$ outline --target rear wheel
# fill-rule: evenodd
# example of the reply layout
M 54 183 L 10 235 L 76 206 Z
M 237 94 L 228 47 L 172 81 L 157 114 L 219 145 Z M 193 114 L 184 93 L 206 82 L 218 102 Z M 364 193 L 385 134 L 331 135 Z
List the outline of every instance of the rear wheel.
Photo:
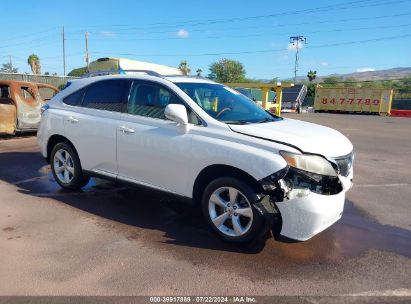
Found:
M 264 218 L 262 214 L 251 205 L 257 200 L 257 194 L 253 189 L 241 180 L 229 177 L 222 177 L 211 182 L 207 187 L 204 192 L 202 200 L 202 207 L 203 215 L 213 231 L 222 239 L 234 243 L 247 243 L 255 240 L 258 236 L 262 236 L 265 232 Z
M 89 182 L 90 178 L 83 175 L 83 174 L 79 158 L 77 154 L 73 148 L 68 144 L 63 142 L 55 145 L 51 152 L 50 159 L 52 172 L 55 179 L 60 186 L 65 189 L 77 190 L 84 186 Z

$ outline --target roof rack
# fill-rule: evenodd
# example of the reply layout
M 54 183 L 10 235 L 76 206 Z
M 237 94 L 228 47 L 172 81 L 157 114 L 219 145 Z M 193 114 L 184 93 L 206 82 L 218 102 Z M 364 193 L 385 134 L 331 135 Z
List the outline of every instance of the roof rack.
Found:
M 98 71 L 90 72 L 81 76 L 81 78 L 85 78 L 89 77 L 100 76 L 116 74 L 120 74 L 124 72 L 129 72 L 146 73 L 147 75 L 159 77 L 163 77 L 164 76 L 156 72 L 149 70 L 100 70 L 102 71 Z

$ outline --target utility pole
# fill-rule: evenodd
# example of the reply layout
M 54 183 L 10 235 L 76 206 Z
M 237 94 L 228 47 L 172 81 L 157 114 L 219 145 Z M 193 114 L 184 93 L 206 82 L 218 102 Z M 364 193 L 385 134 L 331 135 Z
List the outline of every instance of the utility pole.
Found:
M 66 62 L 65 45 L 65 34 L 64 27 L 63 25 L 62 32 L 62 37 L 63 53 L 63 76 L 66 76 Z
M 86 52 L 86 57 L 85 57 L 87 69 L 88 72 L 90 60 L 88 46 L 88 32 L 86 32 L 85 35 Z
M 291 43 L 295 46 L 296 46 L 295 64 L 294 71 L 294 84 L 296 84 L 296 80 L 298 68 L 299 52 L 300 45 L 306 44 L 306 39 L 304 36 L 298 35 L 300 36 L 294 36 L 290 37 L 290 43 Z
M 12 62 L 12 57 L 13 56 L 9 55 L 9 62 L 10 68 L 10 72 L 12 72 L 12 67 L 13 69 Z

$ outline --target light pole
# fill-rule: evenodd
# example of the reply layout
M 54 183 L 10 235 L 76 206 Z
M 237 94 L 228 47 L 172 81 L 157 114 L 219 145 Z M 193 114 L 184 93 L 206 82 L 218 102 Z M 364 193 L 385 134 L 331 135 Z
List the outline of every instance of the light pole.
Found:
M 304 36 L 300 35 L 298 36 L 294 36 L 290 37 L 290 43 L 292 43 L 296 48 L 295 62 L 294 73 L 294 84 L 296 84 L 296 80 L 298 67 L 298 57 L 300 45 L 302 46 L 302 45 L 306 43 L 306 39 Z

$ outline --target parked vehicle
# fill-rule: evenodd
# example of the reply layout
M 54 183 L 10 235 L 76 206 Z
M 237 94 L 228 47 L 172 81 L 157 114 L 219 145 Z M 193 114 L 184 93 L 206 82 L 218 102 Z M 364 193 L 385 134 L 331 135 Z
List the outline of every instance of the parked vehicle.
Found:
M 36 130 L 39 125 L 41 116 L 40 107 L 53 97 L 59 90 L 53 86 L 46 84 L 6 80 L 0 80 L 0 134 L 13 134 L 17 131 L 29 131 Z
M 298 240 L 307 240 L 336 222 L 342 215 L 346 191 L 351 187 L 353 174 L 353 147 L 350 141 L 340 133 L 330 128 L 295 120 L 282 118 L 269 113 L 233 89 L 206 79 L 180 76 L 156 76 L 145 74 L 88 77 L 73 81 L 44 107 L 38 137 L 42 154 L 51 165 L 52 172 L 59 185 L 66 189 L 79 189 L 88 183 L 90 177 L 95 176 L 126 183 L 146 186 L 188 198 L 200 207 L 208 224 L 215 233 L 224 240 L 239 243 L 249 242 L 262 234 L 267 227 L 266 221 L 272 219 L 278 224 L 282 236 Z
M 146 62 L 121 58 L 112 58 L 107 57 L 103 58 L 100 58 L 90 63 L 88 70 L 91 72 L 96 73 L 103 70 L 103 74 L 106 74 L 106 71 L 113 71 L 115 74 L 118 71 L 129 74 L 132 73 L 131 70 L 147 70 L 154 71 L 161 74 L 166 75 L 184 75 L 180 69 L 173 67 Z M 122 72 L 124 71 L 130 71 L 128 72 Z

